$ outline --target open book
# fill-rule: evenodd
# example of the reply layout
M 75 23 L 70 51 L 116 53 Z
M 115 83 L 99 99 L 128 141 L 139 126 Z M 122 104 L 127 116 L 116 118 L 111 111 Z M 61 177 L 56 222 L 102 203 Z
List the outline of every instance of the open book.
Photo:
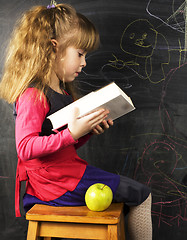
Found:
M 108 119 L 110 119 L 114 120 L 130 112 L 135 109 L 135 108 L 131 100 L 115 83 L 112 83 L 96 91 L 90 93 L 72 103 L 67 106 L 48 116 L 53 126 L 53 129 L 57 129 L 67 124 L 68 123 L 71 116 L 72 111 L 74 107 L 78 107 L 80 112 L 79 117 L 80 118 L 89 113 L 96 110 L 103 108 L 109 110 L 110 112 L 108 115 Z

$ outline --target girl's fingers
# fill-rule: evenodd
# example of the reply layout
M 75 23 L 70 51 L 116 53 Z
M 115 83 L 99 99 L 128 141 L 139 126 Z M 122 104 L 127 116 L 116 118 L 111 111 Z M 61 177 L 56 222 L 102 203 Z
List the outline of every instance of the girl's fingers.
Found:
M 102 111 L 104 110 L 100 110 L 95 113 L 91 114 L 90 115 L 89 121 L 93 127 L 94 126 L 95 126 L 101 123 L 107 116 L 109 112 L 110 111 L 106 110 Z
M 102 127 L 105 129 L 108 129 L 109 127 L 109 125 L 107 121 L 105 119 L 102 123 Z
M 93 134 L 97 135 L 101 134 L 100 133 L 97 128 L 94 128 L 92 131 Z
M 98 135 L 104 133 L 104 129 L 101 127 L 99 126 L 101 125 L 97 125 L 92 131 L 94 135 L 95 134 Z
M 107 121 L 110 126 L 113 126 L 114 122 L 113 124 L 113 120 L 110 119 Z
M 96 125 L 93 129 L 92 131 L 94 135 L 95 134 L 98 135 L 104 133 L 105 130 L 108 129 L 109 129 L 109 127 L 113 125 L 113 121 L 111 120 L 105 121 L 107 120 L 103 120 L 101 124 L 100 125 Z
M 100 134 L 104 132 L 104 129 L 99 125 L 98 125 L 94 128 L 97 130 L 98 134 Z
M 110 112 L 108 110 L 100 109 L 102 110 L 98 110 L 94 112 L 93 112 L 86 116 L 90 121 L 94 120 L 95 119 L 101 119 Z

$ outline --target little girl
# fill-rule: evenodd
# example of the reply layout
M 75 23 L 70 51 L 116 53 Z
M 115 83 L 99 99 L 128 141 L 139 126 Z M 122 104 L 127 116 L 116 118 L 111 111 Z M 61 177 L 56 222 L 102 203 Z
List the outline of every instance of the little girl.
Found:
M 53 4 L 46 6 L 37 6 L 26 12 L 17 25 L 12 36 L 10 43 L 0 88 L 1 97 L 10 103 L 14 103 L 15 133 L 18 162 L 16 178 L 16 189 L 15 198 L 16 216 L 20 216 L 19 205 L 19 198 L 21 181 L 26 181 L 26 191 L 22 201 L 26 212 L 36 203 L 57 206 L 68 206 L 85 205 L 84 196 L 89 186 L 98 182 L 106 184 L 113 190 L 114 202 L 124 202 L 129 209 L 128 220 L 129 233 L 132 239 L 152 240 L 151 207 L 151 198 L 150 189 L 140 183 L 126 177 L 107 172 L 89 165 L 77 155 L 76 149 L 82 145 L 94 134 L 101 134 L 114 123 L 110 120 L 105 120 L 109 111 L 102 109 L 78 119 L 78 108 L 73 111 L 71 121 L 63 128 L 53 131 L 47 116 L 53 113 L 77 99 L 73 84 L 74 80 L 86 65 L 85 57 L 88 52 L 97 48 L 99 44 L 99 36 L 93 24 L 84 16 L 76 12 L 74 8 L 66 4 Z

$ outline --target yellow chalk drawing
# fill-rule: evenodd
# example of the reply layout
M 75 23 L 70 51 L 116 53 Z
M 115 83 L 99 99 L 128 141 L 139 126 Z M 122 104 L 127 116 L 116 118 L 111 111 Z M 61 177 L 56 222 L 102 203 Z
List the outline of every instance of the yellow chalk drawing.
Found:
M 110 66 L 119 70 L 120 70 L 127 66 L 131 66 L 131 67 L 141 79 L 148 79 L 152 83 L 156 84 L 161 82 L 166 79 L 166 75 L 164 70 L 164 66 L 169 64 L 170 58 L 169 45 L 167 39 L 162 34 L 158 32 L 150 22 L 146 19 L 137 19 L 129 24 L 125 29 L 122 34 L 120 43 L 120 47 L 122 51 L 133 59 L 129 61 L 121 60 L 123 59 L 118 59 L 116 55 L 112 54 L 115 60 L 109 60 Z M 163 51 L 166 51 L 168 55 L 166 60 L 160 60 L 158 68 L 159 67 L 161 71 L 160 76 L 156 77 L 154 76 L 153 65 L 153 61 L 154 53 L 158 43 L 159 37 L 165 43 Z M 157 76 L 159 71 L 156 71 Z
M 124 61 L 119 59 L 113 54 L 112 54 L 115 59 L 116 60 L 109 60 L 110 63 L 112 63 L 112 65 L 109 65 L 116 68 L 117 69 L 122 69 L 126 66 L 133 66 L 133 65 L 137 66 L 135 65 L 139 66 L 139 64 L 132 60 L 133 61 L 124 62 Z

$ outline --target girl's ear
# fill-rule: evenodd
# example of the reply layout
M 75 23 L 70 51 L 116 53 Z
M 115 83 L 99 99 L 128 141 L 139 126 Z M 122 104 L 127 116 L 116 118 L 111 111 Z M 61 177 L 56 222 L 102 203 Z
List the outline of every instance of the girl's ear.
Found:
M 51 39 L 51 42 L 53 46 L 55 52 L 57 52 L 58 46 L 58 41 L 55 39 Z

